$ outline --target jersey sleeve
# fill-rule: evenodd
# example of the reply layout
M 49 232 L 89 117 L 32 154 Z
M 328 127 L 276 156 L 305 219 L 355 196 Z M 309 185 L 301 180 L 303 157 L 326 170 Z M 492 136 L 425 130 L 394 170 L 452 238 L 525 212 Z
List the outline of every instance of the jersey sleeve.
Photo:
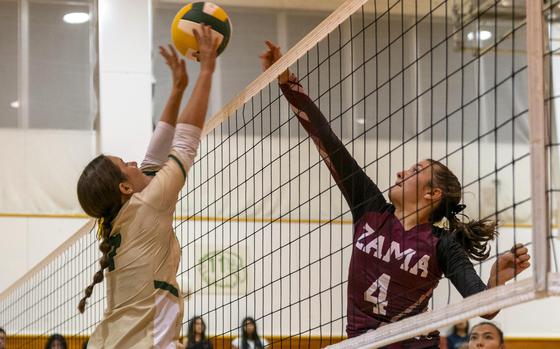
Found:
M 304 91 L 296 76 L 292 74 L 288 82 L 280 85 L 282 91 L 302 126 L 316 145 L 320 154 L 350 207 L 354 220 L 358 219 L 367 211 L 384 211 L 389 205 L 378 188 L 357 163 L 333 131 L 328 121 L 316 105 Z
M 144 159 L 141 164 L 140 169 L 147 175 L 153 176 L 160 169 L 167 159 L 170 151 L 176 128 L 165 122 L 159 121 L 154 131 L 151 139 Z
M 446 277 L 452 282 L 455 287 L 464 298 L 486 290 L 487 288 L 474 269 L 473 265 L 464 249 L 451 233 L 443 232 L 437 246 L 437 255 L 440 267 Z
M 194 161 L 200 140 L 201 132 L 201 128 L 186 124 L 179 124 L 174 138 L 171 152 L 168 155 L 168 160 L 164 163 L 162 167 L 144 190 L 139 194 L 139 198 L 156 209 L 173 211 L 175 207 L 178 195 L 185 183 L 188 172 Z

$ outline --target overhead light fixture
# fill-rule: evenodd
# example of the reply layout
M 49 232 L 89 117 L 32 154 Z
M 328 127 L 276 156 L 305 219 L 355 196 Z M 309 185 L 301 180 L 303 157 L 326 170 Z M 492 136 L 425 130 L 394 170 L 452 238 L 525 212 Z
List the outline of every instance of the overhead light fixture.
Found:
M 21 103 L 17 100 L 12 102 L 11 101 L 10 106 L 15 109 L 19 108 L 20 104 Z
M 63 16 L 63 21 L 70 24 L 81 24 L 89 21 L 90 17 L 91 16 L 87 13 L 81 12 L 71 12 L 73 13 L 68 13 Z
M 502 6 L 507 7 L 511 7 L 513 4 L 514 0 L 502 0 L 501 3 Z
M 481 41 L 485 41 L 491 38 L 493 33 L 487 30 L 481 30 L 477 32 L 469 32 L 467 35 L 467 39 L 470 41 L 480 40 Z
M 365 123 L 365 119 L 363 118 L 359 118 L 355 119 L 355 121 L 357 124 L 364 125 Z

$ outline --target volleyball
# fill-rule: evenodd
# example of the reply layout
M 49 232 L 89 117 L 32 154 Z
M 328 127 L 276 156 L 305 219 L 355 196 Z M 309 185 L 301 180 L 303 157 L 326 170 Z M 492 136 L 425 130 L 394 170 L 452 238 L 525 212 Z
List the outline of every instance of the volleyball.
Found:
M 189 59 L 196 60 L 193 54 L 198 51 L 198 44 L 192 29 L 198 29 L 202 23 L 208 25 L 212 28 L 214 34 L 219 38 L 218 55 L 222 53 L 226 47 L 229 41 L 231 32 L 231 23 L 228 15 L 222 8 L 211 2 L 195 2 L 187 5 L 178 11 L 171 25 L 171 32 L 172 40 L 176 49 L 183 55 Z

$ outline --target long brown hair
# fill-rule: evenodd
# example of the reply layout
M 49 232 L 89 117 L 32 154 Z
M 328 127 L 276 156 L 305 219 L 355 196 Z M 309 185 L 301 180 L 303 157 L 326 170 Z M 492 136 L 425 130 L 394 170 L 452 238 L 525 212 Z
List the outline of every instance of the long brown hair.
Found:
M 250 347 L 247 340 L 253 340 L 255 349 L 260 349 L 265 348 L 258 334 L 256 322 L 254 318 L 250 317 L 243 318 L 242 324 L 241 349 L 249 349 Z M 247 332 L 246 327 L 250 323 L 252 323 L 254 327 L 254 331 L 250 336 Z
M 106 156 L 100 155 L 91 161 L 84 169 L 78 181 L 77 188 L 78 199 L 82 208 L 88 215 L 99 219 L 99 226 L 101 242 L 99 248 L 103 255 L 99 260 L 100 268 L 94 275 L 93 281 L 85 290 L 85 296 L 79 301 L 78 309 L 82 314 L 84 311 L 87 300 L 91 295 L 95 284 L 103 282 L 104 276 L 104 269 L 109 266 L 109 253 L 112 249 L 108 239 L 112 229 L 112 221 L 117 215 L 122 205 L 121 193 L 118 185 L 126 179 L 124 175 L 118 167 Z
M 471 220 L 464 214 L 468 221 L 462 222 L 456 215 L 464 209 L 464 205 L 460 205 L 462 194 L 461 185 L 457 177 L 444 165 L 436 160 L 428 159 L 433 168 L 431 187 L 441 189 L 443 192 L 442 198 L 438 205 L 431 213 L 431 221 L 435 223 L 440 221 L 445 217 L 449 224 L 449 231 L 455 235 L 455 237 L 465 250 L 469 257 L 477 261 L 482 261 L 489 257 L 490 251 L 488 245 L 488 241 L 493 240 L 497 234 L 496 227 L 496 222 L 490 219 L 475 220 Z

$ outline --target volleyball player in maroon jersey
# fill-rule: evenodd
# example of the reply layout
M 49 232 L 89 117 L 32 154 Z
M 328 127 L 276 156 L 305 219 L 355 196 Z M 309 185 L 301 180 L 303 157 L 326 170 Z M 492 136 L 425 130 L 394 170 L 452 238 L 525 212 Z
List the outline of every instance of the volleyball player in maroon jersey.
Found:
M 332 130 L 327 120 L 318 108 L 306 94 L 295 76 L 287 71 L 279 76 L 280 88 L 289 102 L 299 121 L 314 142 L 348 204 L 353 216 L 353 249 L 349 269 L 347 323 L 347 333 L 349 337 L 354 337 L 384 325 L 426 311 L 434 289 L 444 274 L 450 280 L 464 298 L 495 286 L 504 284 L 530 265 L 527 247 L 517 245 L 509 252 L 500 256 L 492 268 L 491 275 L 487 284 L 482 281 L 475 271 L 469 257 L 478 261 L 485 260 L 489 255 L 488 241 L 494 239 L 496 224 L 490 220 L 462 222 L 455 216 L 465 208 L 461 203 L 461 186 L 456 176 L 445 166 L 437 161 L 429 159 L 423 160 L 409 168 L 396 174 L 396 183 L 389 190 L 389 203 L 378 188 L 353 158 Z M 437 332 L 426 336 L 421 336 L 388 346 L 387 348 L 438 348 L 439 336 Z M 262 66 L 265 70 L 282 56 L 279 47 L 267 41 L 268 50 L 261 55 Z M 439 228 L 435 225 L 445 218 L 448 222 L 448 228 Z

